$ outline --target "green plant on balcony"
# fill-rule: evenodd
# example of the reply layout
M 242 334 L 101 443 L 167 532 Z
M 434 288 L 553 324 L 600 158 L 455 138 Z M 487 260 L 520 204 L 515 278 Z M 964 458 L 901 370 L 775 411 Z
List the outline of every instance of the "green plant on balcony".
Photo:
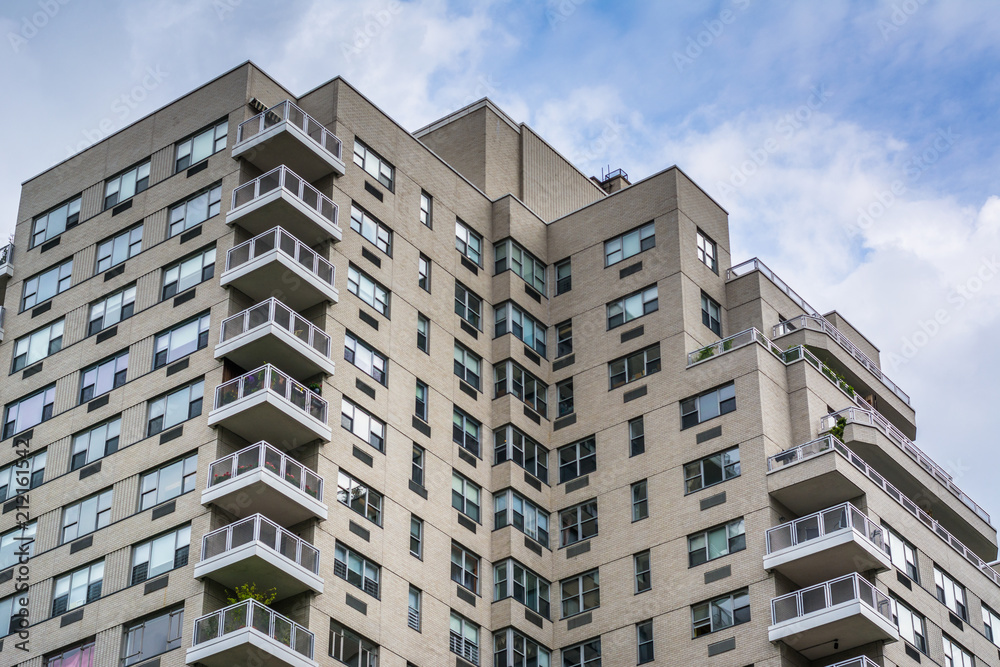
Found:
M 239 389 L 236 382 L 223 387 L 220 396 L 220 405 L 227 405 L 237 400 L 239 393 Z
M 722 342 L 722 351 L 725 352 L 731 350 L 733 346 L 733 339 L 727 339 Z
M 318 498 L 318 490 L 314 489 L 307 484 L 304 489 L 307 494 L 314 498 Z
M 699 350 L 695 358 L 695 362 L 702 361 L 714 355 L 715 350 L 714 346 L 709 346 Z
M 231 605 L 247 600 L 254 600 L 261 603 L 266 606 L 273 602 L 277 595 L 276 586 L 266 590 L 258 590 L 254 581 L 237 586 L 233 591 L 227 591 L 227 599 Z
M 829 433 L 835 436 L 839 440 L 843 441 L 844 434 L 844 430 L 847 423 L 846 418 L 842 417 L 838 417 L 835 425 L 829 429 Z
M 321 383 L 315 382 L 309 384 L 308 387 L 312 392 L 318 395 L 321 395 L 322 387 Z
M 212 485 L 218 484 L 230 479 L 232 475 L 231 471 L 227 471 L 220 474 L 214 474 L 212 480 Z

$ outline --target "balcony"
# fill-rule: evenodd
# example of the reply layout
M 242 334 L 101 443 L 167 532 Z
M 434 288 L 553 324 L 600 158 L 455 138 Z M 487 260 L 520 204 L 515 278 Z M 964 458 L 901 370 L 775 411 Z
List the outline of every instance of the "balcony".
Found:
M 302 311 L 323 302 L 337 303 L 340 294 L 335 286 L 335 267 L 284 229 L 276 227 L 227 251 L 225 270 L 220 278 L 220 284 L 231 286 L 259 301 L 275 296 L 289 307 L 297 311 Z
M 213 409 L 208 416 L 208 426 L 222 426 L 249 441 L 265 440 L 287 451 L 300 445 L 317 439 L 329 441 L 333 432 L 327 424 L 328 403 L 320 396 L 272 366 L 268 364 L 216 387 Z
M 256 514 L 207 534 L 203 538 L 201 561 L 194 567 L 195 578 L 210 578 L 232 590 L 243 584 L 256 583 L 258 590 L 276 589 L 276 601 L 310 590 L 320 595 L 324 590 L 323 580 L 319 575 L 319 550 L 260 514 Z
M 287 167 L 279 166 L 257 178 L 238 187 L 233 192 L 232 207 L 225 218 L 228 225 L 236 224 L 254 234 L 258 234 L 277 225 L 283 227 L 298 238 L 314 245 L 329 240 L 340 241 L 343 233 L 338 225 L 338 208 L 336 204 Z
M 830 665 L 827 667 L 881 667 L 867 656 L 861 656 L 859 657 L 853 658 Z
M 309 469 L 265 442 L 260 442 L 212 463 L 209 468 L 208 487 L 202 492 L 201 504 L 213 503 L 241 519 L 255 514 L 262 514 L 281 525 L 290 526 L 314 517 L 324 520 L 328 518 L 328 508 L 323 502 L 323 479 Z
M 842 504 L 774 527 L 767 531 L 767 552 L 764 558 L 764 569 L 780 572 L 798 585 L 808 585 L 824 579 L 849 573 L 889 569 L 891 564 L 882 530 L 851 503 Z
M 265 172 L 281 164 L 294 166 L 297 171 L 311 182 L 334 173 L 345 175 L 345 165 L 342 159 L 342 141 L 291 101 L 287 100 L 245 121 L 238 126 L 236 143 L 232 151 L 232 158 L 242 157 Z
M 252 368 L 264 363 L 269 363 L 281 368 L 292 376 L 304 379 L 320 373 L 334 375 L 334 361 L 330 358 L 331 339 L 324 331 L 296 313 L 274 297 L 223 321 L 220 338 L 214 354 L 217 359 L 225 357 L 244 368 Z
M 772 624 L 768 629 L 768 640 L 774 642 L 780 640 L 810 660 L 815 660 L 876 641 L 898 641 L 899 635 L 893 620 L 890 599 L 857 573 L 846 576 L 788 594 L 772 600 Z
M 246 600 L 198 618 L 194 621 L 194 634 L 191 648 L 187 649 L 186 660 L 188 664 L 199 663 L 205 667 L 228 667 L 241 664 L 251 664 L 263 667 L 318 667 L 318 663 L 313 659 L 315 638 L 307 629 L 254 600 Z
M 0 248 L 0 285 L 5 284 L 13 275 L 13 256 L 14 246 L 12 243 Z

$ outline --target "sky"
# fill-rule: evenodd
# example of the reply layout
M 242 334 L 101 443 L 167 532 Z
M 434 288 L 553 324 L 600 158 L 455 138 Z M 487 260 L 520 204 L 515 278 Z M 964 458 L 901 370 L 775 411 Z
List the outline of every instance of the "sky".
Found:
M 588 175 L 621 167 L 634 182 L 676 164 L 728 211 L 734 264 L 757 256 L 822 313 L 835 309 L 881 349 L 883 371 L 911 397 L 918 414 L 918 445 L 954 476 L 956 483 L 1000 522 L 996 423 L 990 415 L 1000 373 L 1000 136 L 996 120 L 1000 99 L 1000 5 L 991 0 L 875 0 L 674 2 L 371 0 L 151 0 L 7 0 L 0 5 L 0 88 L 7 91 L 8 120 L 0 126 L 0 239 L 13 232 L 22 182 L 249 59 L 298 95 L 340 74 L 404 127 L 414 130 L 487 95 L 517 121 L 527 123 Z

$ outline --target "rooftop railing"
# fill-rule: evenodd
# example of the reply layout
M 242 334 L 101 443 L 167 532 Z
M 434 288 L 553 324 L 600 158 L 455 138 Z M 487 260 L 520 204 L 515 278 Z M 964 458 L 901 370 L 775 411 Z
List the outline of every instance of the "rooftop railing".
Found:
M 882 372 L 877 364 L 852 343 L 844 334 L 822 317 L 803 315 L 778 324 L 772 328 L 772 338 L 777 338 L 802 328 L 825 333 L 852 355 L 855 359 L 905 403 L 910 405 L 910 397 L 886 376 Z
M 194 622 L 193 647 L 247 628 L 257 632 L 293 650 L 297 653 L 311 660 L 314 654 L 314 635 L 304 627 L 268 608 L 256 600 L 245 600 L 198 618 Z
M 237 137 L 237 145 L 286 120 L 300 129 L 322 147 L 339 159 L 342 157 L 342 141 L 291 101 L 287 100 L 245 121 L 238 126 Z
M 315 547 L 260 514 L 257 514 L 206 534 L 203 538 L 202 560 L 204 561 L 250 543 L 260 543 L 289 560 L 315 574 L 319 574 L 319 563 L 320 553 Z
M 850 502 L 841 504 L 774 527 L 767 531 L 767 550 L 768 554 L 805 543 L 842 530 L 854 530 L 879 550 L 888 553 L 882 529 L 873 522 Z
M 766 277 L 777 287 L 788 296 L 797 305 L 809 314 L 822 318 L 822 315 L 793 290 L 761 261 L 757 258 L 753 258 L 727 270 L 727 281 L 746 275 L 756 270 Z
M 865 656 L 862 656 L 839 662 L 827 667 L 880 667 L 873 661 Z
M 803 617 L 846 602 L 858 601 L 875 611 L 894 626 L 890 598 L 858 574 L 853 573 L 848 575 L 785 595 L 772 600 L 772 625 Z
M 218 409 L 261 391 L 270 391 L 300 410 L 326 425 L 328 405 L 324 399 L 303 385 L 269 364 L 262 367 L 226 382 L 216 388 L 214 408 Z
M 885 492 L 908 512 L 961 555 L 995 584 L 1000 587 L 1000 574 L 968 548 L 922 509 L 885 479 L 832 434 L 827 434 L 819 438 L 781 452 L 768 458 L 767 466 L 769 474 L 826 453 L 832 450 L 837 452 L 871 481 Z
M 336 226 L 338 219 L 338 208 L 336 204 L 322 193 L 282 164 L 270 171 L 236 188 L 233 192 L 232 210 L 236 209 L 278 189 L 283 189 L 300 200 L 307 206 Z
M 258 470 L 263 470 L 321 502 L 323 495 L 323 479 L 310 469 L 265 442 L 261 441 L 210 464 L 208 484 L 209 488 Z
M 325 357 L 330 358 L 331 338 L 325 332 L 273 297 L 223 321 L 221 331 L 220 343 L 224 343 L 236 337 L 260 327 L 272 324 L 282 328 Z
M 847 408 L 838 412 L 823 416 L 821 420 L 821 431 L 827 431 L 834 427 L 840 418 L 845 418 L 847 421 L 877 427 L 899 448 L 987 523 L 991 522 L 990 515 L 955 484 L 951 475 L 924 453 L 897 428 L 876 411 L 867 409 Z
M 335 267 L 291 234 L 280 227 L 276 227 L 234 247 L 227 252 L 226 271 L 230 270 L 275 250 L 287 256 L 321 280 L 333 286 L 335 281 Z
M 3 269 L 7 265 L 11 263 L 13 256 L 14 245 L 11 243 L 4 246 L 0 247 L 0 269 Z

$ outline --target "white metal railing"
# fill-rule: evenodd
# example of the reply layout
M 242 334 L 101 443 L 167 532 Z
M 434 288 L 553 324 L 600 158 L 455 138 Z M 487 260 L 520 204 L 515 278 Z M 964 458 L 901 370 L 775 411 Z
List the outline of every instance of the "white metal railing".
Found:
M 757 258 L 753 258 L 742 263 L 727 270 L 727 281 L 749 274 L 756 270 L 766 277 L 777 287 L 788 296 L 797 305 L 809 314 L 822 317 L 822 315 L 793 290 L 761 261 Z
M 0 248 L 0 269 L 2 269 L 9 264 L 10 264 L 13 256 L 14 247 L 13 243 L 10 243 Z
M 888 553 L 882 529 L 873 522 L 850 502 L 846 502 L 774 527 L 767 531 L 767 553 L 769 554 L 814 540 L 827 535 L 845 530 L 854 530 L 866 540 L 883 552 Z
M 897 428 L 876 411 L 856 408 L 847 408 L 838 412 L 823 416 L 821 420 L 821 432 L 827 431 L 836 426 L 837 421 L 843 417 L 846 421 L 877 427 L 899 448 L 987 523 L 991 522 L 990 515 L 955 484 L 951 475 L 924 453 Z
M 203 538 L 202 561 L 209 559 L 250 543 L 260 543 L 285 558 L 315 574 L 319 573 L 320 552 L 312 545 L 258 513 L 252 516 L 206 534 Z
M 270 391 L 312 417 L 326 424 L 328 405 L 324 399 L 303 385 L 269 364 L 263 366 L 216 387 L 214 409 L 223 407 L 260 391 Z
M 918 520 L 945 542 L 998 586 L 1000 586 L 1000 574 L 968 548 L 922 509 L 895 487 L 833 435 L 828 433 L 820 438 L 781 452 L 768 458 L 767 466 L 769 474 L 826 453 L 832 450 L 838 453 Z
M 846 602 L 859 601 L 873 610 L 894 626 L 890 598 L 857 573 L 854 573 L 772 599 L 772 624 L 777 624 L 821 611 Z
M 839 662 L 827 667 L 879 667 L 877 664 L 866 656 L 862 656 Z
M 479 665 L 479 647 L 458 633 L 453 630 L 450 633 L 450 650 L 475 665 Z
M 245 121 L 238 126 L 236 145 L 248 140 L 267 129 L 280 123 L 286 121 L 296 126 L 322 147 L 339 159 L 342 157 L 342 141 L 291 101 L 287 100 Z
M 283 165 L 279 165 L 270 171 L 236 188 L 233 192 L 232 211 L 278 189 L 283 189 L 294 196 L 334 225 L 338 223 L 338 208 L 335 203 L 291 170 Z
M 255 631 L 293 650 L 303 656 L 313 659 L 315 636 L 304 627 L 265 606 L 256 600 L 245 600 L 195 619 L 192 645 L 196 646 L 247 628 Z
M 807 329 L 825 333 L 847 351 L 873 375 L 878 379 L 899 398 L 909 405 L 911 398 L 886 376 L 882 372 L 878 365 L 847 338 L 844 334 L 822 317 L 803 315 L 775 325 L 772 329 L 772 338 L 777 338 L 800 329 Z
M 331 339 L 324 331 L 273 297 L 262 302 L 223 321 L 221 327 L 220 343 L 224 343 L 236 337 L 272 323 L 282 328 L 311 348 L 328 358 L 330 357 Z
M 690 366 L 713 357 L 741 348 L 754 343 L 758 343 L 770 351 L 776 356 L 781 358 L 782 350 L 768 339 L 762 332 L 752 326 L 751 328 L 728 337 L 712 344 L 689 353 L 687 359 L 687 365 Z
M 279 226 L 274 228 L 232 248 L 227 252 L 226 271 L 233 269 L 270 252 L 276 250 L 292 259 L 301 266 L 324 282 L 332 286 L 335 284 L 335 266 L 329 262 L 288 232 Z
M 208 486 L 210 488 L 256 470 L 263 470 L 321 502 L 323 497 L 323 478 L 297 461 L 265 442 L 261 441 L 210 464 Z

